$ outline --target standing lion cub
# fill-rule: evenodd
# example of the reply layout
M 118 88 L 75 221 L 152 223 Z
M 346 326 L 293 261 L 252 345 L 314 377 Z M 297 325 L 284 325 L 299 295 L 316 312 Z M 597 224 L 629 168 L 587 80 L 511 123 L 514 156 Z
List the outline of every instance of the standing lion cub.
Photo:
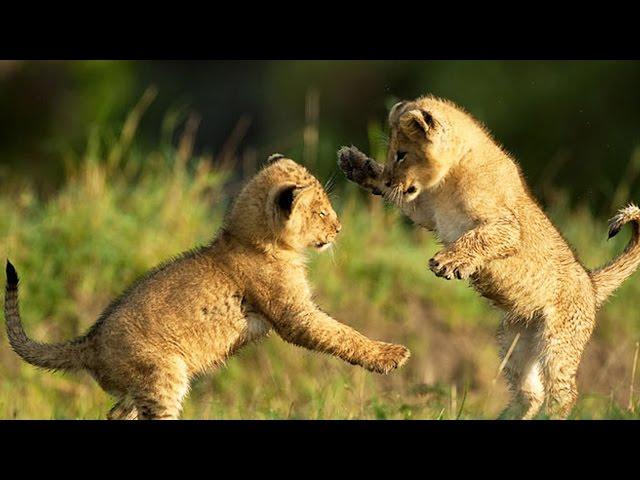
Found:
M 271 155 L 269 162 L 242 190 L 228 214 L 224 227 L 209 245 L 189 252 L 156 268 L 135 284 L 107 308 L 86 335 L 66 343 L 42 344 L 29 339 L 23 330 L 18 309 L 18 278 L 14 268 L 8 261 L 5 312 L 8 335 L 12 348 L 26 361 L 37 366 L 54 370 L 88 370 L 102 388 L 118 398 L 108 417 L 114 419 L 169 419 L 178 417 L 192 376 L 217 366 L 243 346 L 266 335 L 272 328 L 287 342 L 337 356 L 345 361 L 379 373 L 388 373 L 406 362 L 409 352 L 405 347 L 371 340 L 321 311 L 313 302 L 306 275 L 304 249 L 311 248 L 322 250 L 333 242 L 341 227 L 322 185 L 305 168 L 280 155 Z
M 424 97 L 410 102 L 399 102 L 389 113 L 390 144 L 386 166 L 379 165 L 354 147 L 340 149 L 338 163 L 349 179 L 395 203 L 417 224 L 435 232 L 445 247 L 429 261 L 429 267 L 436 275 L 448 279 L 469 279 L 476 290 L 506 312 L 499 331 L 502 356 L 514 345 L 506 364 L 505 373 L 514 397 L 508 413 L 529 419 L 537 415 L 546 397 L 549 414 L 561 417 L 568 415 L 577 398 L 576 374 L 583 351 L 595 325 L 596 311 L 606 299 L 640 265 L 640 209 L 631 204 L 611 220 L 609 237 L 616 235 L 624 224 L 632 223 L 634 236 L 624 252 L 606 267 L 591 271 L 582 266 L 571 249 L 531 195 L 516 163 L 471 116 L 450 102 L 430 97 Z

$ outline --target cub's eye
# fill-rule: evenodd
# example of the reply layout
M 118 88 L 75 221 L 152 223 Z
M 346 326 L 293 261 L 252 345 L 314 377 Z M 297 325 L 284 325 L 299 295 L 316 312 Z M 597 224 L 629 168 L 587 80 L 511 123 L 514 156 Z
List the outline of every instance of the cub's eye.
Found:
M 323 218 L 328 214 L 324 211 L 320 211 L 319 214 L 320 217 Z
M 396 161 L 399 163 L 403 161 L 405 157 L 407 152 L 401 151 L 397 151 L 396 156 Z

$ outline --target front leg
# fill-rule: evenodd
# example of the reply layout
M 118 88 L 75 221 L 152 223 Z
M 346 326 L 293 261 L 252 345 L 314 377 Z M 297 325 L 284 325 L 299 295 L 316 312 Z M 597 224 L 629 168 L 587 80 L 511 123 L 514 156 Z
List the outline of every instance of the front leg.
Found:
M 276 331 L 285 340 L 296 345 L 336 356 L 351 364 L 359 365 L 371 371 L 386 374 L 404 364 L 410 356 L 409 350 L 404 346 L 371 340 L 353 329 L 339 322 L 315 307 L 311 307 L 304 310 L 293 309 L 279 319 L 274 325 Z
M 405 346 L 371 340 L 354 329 L 337 321 L 319 309 L 312 300 L 311 290 L 308 285 L 303 267 L 293 267 L 286 264 L 271 268 L 267 265 L 257 272 L 253 269 L 241 270 L 237 283 L 245 285 L 244 296 L 251 307 L 264 316 L 281 338 L 290 343 L 316 351 L 336 356 L 349 363 L 359 365 L 371 371 L 385 374 L 403 365 L 411 354 Z
M 485 263 L 494 259 L 507 257 L 515 252 L 520 234 L 519 224 L 514 217 L 508 216 L 494 221 L 485 223 L 468 231 L 450 245 L 439 252 L 429 260 L 429 268 L 438 276 L 449 280 L 453 278 L 462 279 L 467 279 L 479 268 Z
M 337 321 L 316 307 L 311 300 L 294 302 L 290 301 L 286 303 L 265 297 L 264 299 L 256 298 L 256 304 L 281 338 L 290 343 L 312 350 L 334 355 L 351 364 L 359 365 L 371 371 L 386 374 L 404 364 L 410 356 L 410 352 L 405 346 L 371 340 L 357 331 Z
M 338 165 L 348 179 L 353 182 L 368 190 L 375 195 L 382 195 L 386 189 L 382 181 L 383 166 L 367 156 L 354 146 L 348 147 L 344 146 L 338 152 Z

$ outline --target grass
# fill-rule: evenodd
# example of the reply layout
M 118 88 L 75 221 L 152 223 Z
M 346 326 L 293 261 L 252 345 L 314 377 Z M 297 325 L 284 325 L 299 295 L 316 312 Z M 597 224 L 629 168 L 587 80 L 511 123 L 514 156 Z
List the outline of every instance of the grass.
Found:
M 430 234 L 407 224 L 398 212 L 362 195 L 355 186 L 343 184 L 335 204 L 345 228 L 333 253 L 311 255 L 310 274 L 319 305 L 344 322 L 377 339 L 404 343 L 412 349 L 413 357 L 404 368 L 388 376 L 375 375 L 332 358 L 291 346 L 273 335 L 263 342 L 246 347 L 220 370 L 195 380 L 184 410 L 183 418 L 328 419 L 460 419 L 497 417 L 508 398 L 502 379 L 495 380 L 499 365 L 494 333 L 501 315 L 461 282 L 446 282 L 433 276 L 425 264 L 438 248 Z M 49 342 L 67 339 L 86 331 L 110 300 L 146 270 L 170 256 L 209 240 L 216 232 L 229 199 L 224 168 L 213 168 L 209 158 L 192 158 L 188 137 L 175 149 L 167 146 L 148 152 L 139 151 L 132 140 L 140 111 L 130 117 L 121 135 L 108 140 L 93 134 L 82 157 L 69 162 L 66 184 L 53 196 L 41 199 L 25 181 L 0 192 L 0 256 L 11 258 L 21 276 L 21 309 L 27 332 L 35 339 Z M 636 342 L 640 337 L 640 315 L 637 310 L 640 282 L 637 274 L 627 281 L 599 315 L 599 325 L 580 368 L 580 399 L 573 418 L 638 418 L 638 393 L 629 406 L 629 393 Z M 24 363 L 10 350 L 3 328 L 0 334 L 0 418 L 104 418 L 112 400 L 85 374 L 46 373 Z M 622 250 L 627 238 L 626 234 L 606 243 L 606 219 L 595 218 L 585 209 L 569 210 L 560 197 L 549 213 L 588 267 L 600 265 Z

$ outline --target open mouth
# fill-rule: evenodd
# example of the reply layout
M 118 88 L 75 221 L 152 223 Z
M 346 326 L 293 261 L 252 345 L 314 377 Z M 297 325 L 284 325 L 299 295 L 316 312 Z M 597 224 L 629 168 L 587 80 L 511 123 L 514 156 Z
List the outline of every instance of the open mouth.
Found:
M 403 184 L 399 183 L 394 185 L 389 181 L 384 184 L 391 190 L 387 195 L 391 200 L 406 202 L 410 202 L 416 199 L 420 195 L 421 191 L 419 184 L 415 183 L 410 185 L 405 189 Z
M 415 199 L 420 193 L 420 189 L 415 185 L 411 185 L 407 190 L 403 192 L 405 197 L 405 201 L 409 202 Z
M 317 250 L 323 250 L 330 246 L 330 242 L 318 242 L 314 245 Z

